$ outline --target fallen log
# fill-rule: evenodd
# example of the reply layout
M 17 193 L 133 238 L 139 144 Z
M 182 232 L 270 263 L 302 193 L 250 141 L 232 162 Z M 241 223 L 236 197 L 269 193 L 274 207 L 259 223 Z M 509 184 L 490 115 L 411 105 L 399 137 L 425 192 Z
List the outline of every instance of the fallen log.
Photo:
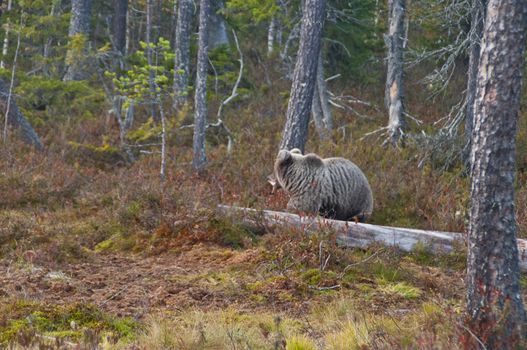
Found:
M 406 252 L 412 251 L 418 244 L 428 247 L 435 253 L 449 253 L 457 246 L 466 246 L 466 235 L 462 233 L 446 232 L 383 226 L 327 219 L 321 217 L 303 216 L 290 213 L 265 210 L 258 210 L 233 206 L 219 205 L 218 210 L 221 214 L 241 219 L 242 223 L 253 229 L 259 229 L 277 226 L 299 229 L 306 233 L 313 233 L 321 231 L 335 231 L 337 244 L 346 247 L 357 247 L 364 248 L 373 243 L 381 243 L 388 246 L 396 246 Z M 527 271 L 527 240 L 517 239 L 520 267 L 523 271 Z

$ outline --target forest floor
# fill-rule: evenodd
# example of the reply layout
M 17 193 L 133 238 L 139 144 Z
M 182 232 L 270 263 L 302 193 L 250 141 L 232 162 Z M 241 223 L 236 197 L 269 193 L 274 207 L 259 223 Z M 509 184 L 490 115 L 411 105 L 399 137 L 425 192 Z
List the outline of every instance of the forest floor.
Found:
M 108 164 L 107 147 L 95 148 L 80 154 L 65 143 L 41 155 L 15 144 L 0 151 L 0 348 L 55 349 L 99 348 L 104 349 L 274 349 L 301 350 L 328 349 L 459 349 L 469 336 L 462 328 L 465 294 L 464 274 L 466 255 L 463 249 L 441 256 L 422 246 L 410 253 L 376 245 L 363 249 L 344 249 L 337 246 L 332 231 L 309 236 L 291 229 L 271 228 L 254 233 L 214 210 L 219 203 L 283 211 L 288 199 L 281 190 L 272 196 L 266 178 L 272 170 L 277 133 L 263 141 L 258 152 L 242 145 L 252 145 L 254 133 L 241 134 L 240 146 L 227 158 L 223 147 L 210 147 L 208 171 L 200 177 L 189 170 L 190 152 L 172 147 L 166 182 L 160 183 L 157 157 L 143 157 L 128 166 Z M 386 225 L 461 232 L 465 223 L 468 180 L 456 171 L 439 171 L 427 166 L 419 170 L 416 156 L 409 150 L 381 149 L 359 141 L 351 145 L 310 145 L 310 150 L 323 155 L 339 154 L 356 162 L 368 175 L 375 197 L 375 211 L 370 223 Z M 518 190 L 518 208 L 522 214 L 527 209 L 527 190 Z M 519 214 L 519 234 L 525 236 L 527 224 Z

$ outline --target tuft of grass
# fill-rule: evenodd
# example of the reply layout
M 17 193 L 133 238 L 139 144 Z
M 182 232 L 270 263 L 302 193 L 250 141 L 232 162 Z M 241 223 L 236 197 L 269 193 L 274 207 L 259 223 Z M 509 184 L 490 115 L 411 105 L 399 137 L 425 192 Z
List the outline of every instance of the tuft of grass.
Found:
M 286 350 L 317 350 L 317 347 L 312 340 L 304 336 L 295 336 L 286 340 Z
M 402 297 L 409 300 L 418 298 L 422 295 L 422 291 L 415 287 L 411 286 L 404 282 L 400 282 L 398 283 L 390 283 L 385 285 L 380 288 L 381 291 L 388 294 L 394 294 Z

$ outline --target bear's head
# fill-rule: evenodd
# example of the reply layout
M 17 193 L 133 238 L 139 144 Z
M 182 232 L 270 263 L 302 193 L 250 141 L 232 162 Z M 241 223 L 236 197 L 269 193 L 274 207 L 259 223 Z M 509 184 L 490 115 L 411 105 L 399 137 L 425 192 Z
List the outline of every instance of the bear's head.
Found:
M 286 150 L 280 150 L 277 156 L 274 167 L 274 177 L 281 187 L 288 191 L 298 182 L 303 182 L 305 177 L 311 177 L 311 175 L 319 170 L 324 164 L 322 159 L 317 154 L 312 154 L 302 155 L 301 151 L 296 148 L 290 151 Z

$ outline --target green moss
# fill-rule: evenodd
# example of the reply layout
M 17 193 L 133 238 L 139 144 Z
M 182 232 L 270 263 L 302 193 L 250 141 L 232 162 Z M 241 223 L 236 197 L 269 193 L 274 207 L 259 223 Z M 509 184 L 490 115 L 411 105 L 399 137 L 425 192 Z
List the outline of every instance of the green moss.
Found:
M 246 247 L 248 242 L 253 242 L 256 238 L 254 234 L 247 229 L 229 219 L 225 218 L 213 218 L 209 223 L 210 229 L 219 232 L 223 244 L 231 247 L 237 249 L 241 248 Z
M 0 345 L 5 346 L 14 341 L 18 334 L 32 334 L 36 333 L 50 336 L 75 340 L 81 339 L 83 330 L 89 329 L 100 335 L 106 334 L 121 339 L 132 339 L 137 328 L 137 323 L 130 318 L 115 319 L 108 316 L 93 306 L 82 304 L 63 306 L 48 305 L 25 301 L 16 301 L 5 305 L 0 305 Z

